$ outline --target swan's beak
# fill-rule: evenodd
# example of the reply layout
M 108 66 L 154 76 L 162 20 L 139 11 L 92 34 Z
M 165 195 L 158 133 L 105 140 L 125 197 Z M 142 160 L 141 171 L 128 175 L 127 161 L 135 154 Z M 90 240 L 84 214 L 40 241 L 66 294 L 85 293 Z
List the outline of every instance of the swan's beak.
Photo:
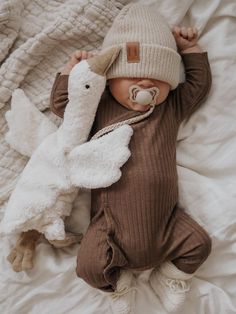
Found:
M 113 47 L 102 51 L 97 55 L 93 57 L 86 60 L 87 61 L 89 65 L 91 70 L 96 73 L 103 76 L 106 76 L 107 71 L 116 59 L 118 56 L 121 49 L 121 47 Z

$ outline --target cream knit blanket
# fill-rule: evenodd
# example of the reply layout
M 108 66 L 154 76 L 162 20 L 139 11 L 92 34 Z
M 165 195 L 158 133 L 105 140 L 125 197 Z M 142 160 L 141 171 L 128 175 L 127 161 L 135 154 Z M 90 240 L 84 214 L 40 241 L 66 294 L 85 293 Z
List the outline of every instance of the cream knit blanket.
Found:
M 0 207 L 2 212 L 20 174 L 28 159 L 15 151 L 5 142 L 4 137 L 7 131 L 5 113 L 9 108 L 10 99 L 13 91 L 19 87 L 23 89 L 31 101 L 39 110 L 44 112 L 55 121 L 54 117 L 48 112 L 50 92 L 56 72 L 60 70 L 68 59 L 73 51 L 77 49 L 84 49 L 90 51 L 95 51 L 100 48 L 102 41 L 114 18 L 122 7 L 130 1 L 126 0 L 30 0 L 1 0 L 0 7 L 0 126 Z

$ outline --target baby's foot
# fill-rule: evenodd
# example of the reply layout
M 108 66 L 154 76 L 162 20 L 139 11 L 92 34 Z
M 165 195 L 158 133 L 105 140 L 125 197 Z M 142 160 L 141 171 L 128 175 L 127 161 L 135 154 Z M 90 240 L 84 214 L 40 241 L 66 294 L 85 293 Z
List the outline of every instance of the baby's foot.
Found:
M 150 277 L 150 284 L 155 293 L 160 299 L 165 309 L 169 312 L 173 312 L 178 310 L 183 304 L 186 298 L 186 293 L 190 290 L 190 286 L 189 279 L 193 277 L 193 274 L 189 274 L 185 273 L 177 268 L 174 264 L 170 262 L 166 262 L 158 269 L 154 269 Z
M 123 270 L 117 283 L 117 287 L 115 291 L 110 293 L 109 293 L 111 300 L 111 306 L 114 314 L 129 314 L 134 313 L 135 298 L 136 292 L 136 288 L 132 285 L 134 285 L 135 281 L 134 277 L 131 271 L 127 270 Z

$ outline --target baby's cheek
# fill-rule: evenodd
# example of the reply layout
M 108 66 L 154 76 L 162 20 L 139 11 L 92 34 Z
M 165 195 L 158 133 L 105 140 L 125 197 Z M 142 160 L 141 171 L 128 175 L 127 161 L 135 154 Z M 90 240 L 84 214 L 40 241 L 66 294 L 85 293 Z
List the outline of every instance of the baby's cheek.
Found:
M 157 98 L 157 104 L 159 104 L 163 102 L 168 96 L 170 91 L 170 88 L 166 87 L 159 87 L 159 94 Z
M 121 91 L 116 94 L 116 98 L 119 102 L 123 103 L 126 102 L 128 97 L 127 92 Z
M 118 88 L 115 90 L 113 90 L 113 96 L 118 100 L 121 102 L 125 102 L 127 101 L 129 97 L 129 93 L 127 89 L 125 88 Z

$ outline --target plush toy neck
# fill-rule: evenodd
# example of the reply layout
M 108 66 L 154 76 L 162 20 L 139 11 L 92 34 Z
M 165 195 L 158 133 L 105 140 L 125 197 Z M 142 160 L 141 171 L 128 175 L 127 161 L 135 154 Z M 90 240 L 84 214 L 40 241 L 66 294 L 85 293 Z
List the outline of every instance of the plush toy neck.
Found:
M 87 141 L 95 116 L 102 93 L 104 91 L 106 83 L 106 72 L 117 57 L 121 47 L 114 47 L 97 56 L 80 62 L 79 64 L 75 65 L 70 74 L 68 85 L 68 94 L 69 102 L 67 105 L 64 115 L 64 120 L 57 133 L 57 141 L 61 149 L 68 152 L 77 146 Z M 91 81 L 91 88 L 86 91 L 84 89 L 87 83 Z
M 93 104 L 88 104 L 82 96 L 78 96 L 78 93 L 70 93 L 69 97 L 69 101 L 66 108 L 64 115 L 64 120 L 62 124 L 58 130 L 58 139 L 63 149 L 69 151 L 76 146 L 86 142 L 90 132 L 95 116 L 100 99 L 94 99 Z

